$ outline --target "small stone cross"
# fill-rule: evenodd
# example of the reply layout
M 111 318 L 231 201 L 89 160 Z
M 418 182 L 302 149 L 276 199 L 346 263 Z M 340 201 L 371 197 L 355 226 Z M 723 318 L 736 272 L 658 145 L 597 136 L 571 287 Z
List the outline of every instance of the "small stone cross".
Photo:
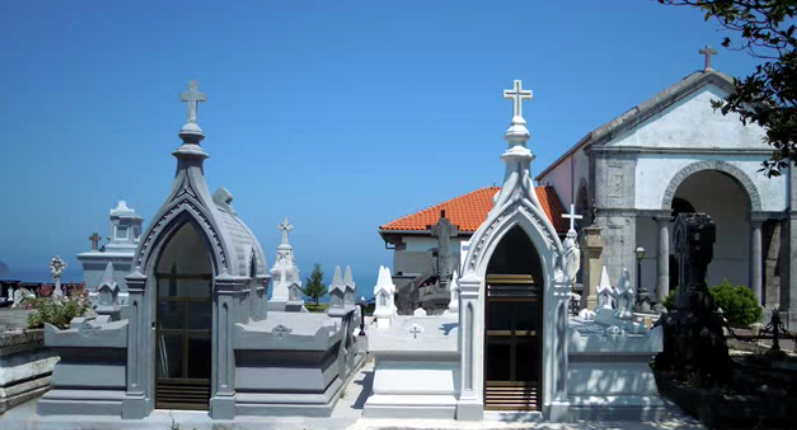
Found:
M 522 117 L 522 100 L 532 100 L 532 90 L 522 90 L 522 80 L 514 80 L 514 86 L 512 90 L 504 90 L 503 95 L 504 99 L 513 99 L 513 117 Z
M 288 237 L 289 233 L 293 228 L 293 226 L 291 225 L 286 217 L 278 226 L 278 229 L 282 231 L 282 244 L 288 244 Z
M 189 91 L 180 94 L 180 101 L 188 103 L 187 116 L 187 123 L 197 123 L 197 114 L 198 102 L 207 102 L 206 93 L 200 93 L 198 89 L 198 81 L 189 81 Z
M 704 71 L 708 71 L 711 70 L 711 55 L 716 55 L 719 53 L 708 44 L 705 47 L 699 50 L 699 54 L 704 55 L 705 59 Z
M 423 333 L 423 330 L 417 325 L 413 325 L 409 330 L 408 332 L 413 335 L 413 338 L 416 339 L 419 334 Z
M 92 244 L 92 250 L 96 251 L 97 249 L 98 251 L 98 244 L 101 239 L 101 238 L 98 233 L 94 232 L 89 238 Z
M 570 225 L 569 229 L 574 231 L 574 224 L 576 220 L 580 220 L 583 219 L 583 215 L 577 215 L 575 212 L 574 204 L 570 204 L 570 213 L 562 215 L 562 218 L 569 219 Z
M 273 329 L 273 333 L 276 334 L 279 339 L 283 339 L 285 336 L 291 332 L 291 330 L 287 327 L 283 325 L 278 325 Z

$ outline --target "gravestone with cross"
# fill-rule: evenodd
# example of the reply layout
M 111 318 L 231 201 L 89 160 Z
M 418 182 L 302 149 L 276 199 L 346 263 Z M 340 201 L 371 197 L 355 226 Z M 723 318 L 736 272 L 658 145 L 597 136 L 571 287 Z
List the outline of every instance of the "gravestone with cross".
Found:
M 424 333 L 424 328 L 417 324 L 413 324 L 407 331 L 407 332 L 413 339 L 417 339 L 420 335 Z
M 196 123 L 197 119 L 198 103 L 207 101 L 207 95 L 198 91 L 198 81 L 193 80 L 189 82 L 189 88 L 188 92 L 180 93 L 180 102 L 187 102 L 187 123 Z

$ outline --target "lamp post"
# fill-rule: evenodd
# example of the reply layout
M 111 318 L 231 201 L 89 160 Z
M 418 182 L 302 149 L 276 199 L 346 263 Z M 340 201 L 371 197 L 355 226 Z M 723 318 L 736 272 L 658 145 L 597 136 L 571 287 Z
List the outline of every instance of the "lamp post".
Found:
M 641 262 L 644 257 L 645 253 L 645 249 L 639 245 L 635 251 L 637 262 L 637 300 L 636 307 L 638 311 L 647 312 L 649 311 L 650 304 L 647 295 L 647 291 L 642 287 L 641 276 Z

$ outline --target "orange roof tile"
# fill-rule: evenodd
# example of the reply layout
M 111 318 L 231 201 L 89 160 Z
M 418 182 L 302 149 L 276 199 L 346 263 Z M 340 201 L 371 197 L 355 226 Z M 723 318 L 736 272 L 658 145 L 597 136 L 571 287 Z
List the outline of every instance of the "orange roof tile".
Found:
M 446 210 L 446 216 L 453 224 L 459 226 L 460 232 L 473 233 L 484 222 L 493 206 L 492 198 L 499 191 L 501 187 L 486 187 L 455 198 L 393 221 L 379 227 L 383 231 L 423 231 L 436 224 L 440 217 L 441 210 Z M 569 227 L 568 221 L 560 216 L 566 212 L 553 187 L 549 186 L 539 186 L 534 188 L 546 214 L 559 234 L 566 234 Z

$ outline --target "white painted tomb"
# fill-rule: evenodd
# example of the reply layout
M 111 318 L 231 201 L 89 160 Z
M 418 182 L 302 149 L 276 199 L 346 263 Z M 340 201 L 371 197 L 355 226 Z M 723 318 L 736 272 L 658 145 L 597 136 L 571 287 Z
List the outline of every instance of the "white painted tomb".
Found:
M 531 180 L 531 163 L 535 157 L 526 145 L 530 135 L 522 115 L 522 101 L 532 99 L 531 91 L 521 89 L 521 81 L 515 81 L 513 89 L 504 91 L 504 97 L 514 101 L 514 114 L 504 138 L 510 146 L 501 157 L 506 166 L 503 186 L 494 198 L 494 207 L 468 244 L 463 244 L 463 260 L 449 290 L 452 302 L 443 316 L 396 316 L 388 268 L 381 268 L 375 292 L 377 323 L 368 330 L 369 350 L 375 357 L 374 388 L 363 409 L 366 417 L 401 418 L 455 418 L 459 420 L 482 420 L 486 409 L 557 421 L 596 416 L 608 418 L 655 419 L 663 409 L 648 362 L 662 348 L 661 329 L 650 330 L 633 320 L 633 290 L 628 279 L 619 289 L 607 288 L 605 295 L 606 306 L 595 319 L 568 317 L 568 303 L 572 282 L 580 267 L 572 222 L 579 217 L 571 211 L 571 231 L 564 245 L 542 209 Z

